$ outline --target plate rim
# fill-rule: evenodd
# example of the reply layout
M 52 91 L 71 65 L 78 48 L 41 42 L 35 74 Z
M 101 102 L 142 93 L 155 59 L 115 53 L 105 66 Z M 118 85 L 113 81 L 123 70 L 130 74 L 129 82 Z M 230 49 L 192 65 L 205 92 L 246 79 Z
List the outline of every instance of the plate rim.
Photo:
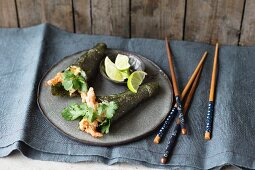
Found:
M 37 91 L 37 99 L 36 99 L 38 107 L 41 113 L 46 120 L 59 132 L 63 134 L 69 138 L 76 141 L 80 142 L 84 144 L 88 144 L 94 146 L 114 146 L 126 144 L 128 143 L 137 141 L 141 139 L 150 135 L 151 134 L 161 125 L 168 115 L 167 113 L 169 113 L 171 109 L 170 107 L 169 110 L 168 110 L 165 116 L 158 124 L 154 126 L 147 132 L 137 136 L 123 141 L 115 142 L 102 143 L 100 142 L 92 142 L 87 140 L 83 140 L 75 137 L 69 134 L 64 131 L 57 125 L 52 121 L 50 119 L 45 113 L 46 113 L 43 109 L 40 103 L 40 98 L 41 86 L 43 85 L 43 81 L 46 76 L 50 71 L 64 60 L 67 58 L 71 57 L 74 55 L 84 51 L 88 51 L 90 49 L 84 49 L 86 50 L 79 51 L 66 56 L 62 58 L 50 67 L 43 75 L 38 84 Z M 135 55 L 147 61 L 157 68 L 163 75 L 163 76 L 167 81 L 169 85 L 172 90 L 172 94 L 173 94 L 173 90 L 171 82 L 168 76 L 167 75 L 159 66 L 149 59 L 140 55 L 136 53 L 113 48 L 109 48 L 106 50 L 112 50 L 119 51 L 132 54 L 133 55 Z M 172 104 L 171 105 L 173 104 L 173 95 L 171 95 Z

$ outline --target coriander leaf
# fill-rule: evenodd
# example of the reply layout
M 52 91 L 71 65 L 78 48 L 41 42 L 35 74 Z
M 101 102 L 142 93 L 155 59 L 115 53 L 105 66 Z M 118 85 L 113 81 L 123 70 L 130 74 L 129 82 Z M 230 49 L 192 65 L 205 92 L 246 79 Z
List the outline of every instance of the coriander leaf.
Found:
M 64 71 L 63 75 L 63 79 L 70 79 L 75 75 L 70 71 Z
M 96 120 L 97 116 L 94 112 L 91 114 L 89 114 L 87 118 L 90 123 L 94 122 Z
M 109 133 L 110 125 L 111 123 L 110 119 L 106 119 L 98 126 L 100 127 L 98 127 L 101 132 L 101 133 L 105 133 L 105 134 Z
M 88 91 L 88 88 L 86 83 L 81 83 L 81 91 L 86 92 Z
M 80 82 L 76 79 L 75 79 L 71 82 L 73 83 L 73 87 L 75 90 L 80 89 L 81 85 L 80 87 Z
M 85 115 L 84 113 L 84 118 L 85 118 L 90 122 L 92 123 L 97 117 L 96 111 L 95 113 L 94 110 L 91 106 L 90 108 L 86 103 L 84 103 L 80 105 L 80 109 L 84 111 Z
M 106 109 L 106 116 L 109 120 L 110 119 L 114 116 L 115 112 L 116 111 L 118 107 L 116 103 L 112 101 L 108 103 L 108 107 Z
M 63 80 L 62 85 L 63 85 L 65 90 L 69 91 L 70 90 L 76 90 L 86 92 L 88 91 L 88 88 L 86 83 L 85 78 L 78 74 L 79 75 L 76 75 L 72 72 L 68 70 L 65 70 L 63 73 Z
M 115 112 L 115 110 L 113 110 L 113 109 L 108 107 L 106 110 L 106 117 L 109 119 L 111 119 L 113 116 Z
M 65 90 L 67 90 L 67 91 L 72 89 L 73 88 L 73 84 L 71 80 L 64 80 L 62 84 Z
M 97 112 L 99 116 L 104 112 L 105 112 L 105 110 L 107 106 L 108 105 L 102 104 L 104 103 L 99 103 L 97 110 Z
M 118 108 L 116 103 L 112 101 L 113 102 L 105 102 L 99 103 L 99 105 L 97 109 L 97 112 L 98 116 L 102 116 L 102 113 L 105 113 L 105 116 L 109 119 L 111 119 L 114 115 L 117 109 Z
M 94 109 L 90 107 L 87 107 L 86 114 L 85 116 L 89 121 L 90 122 L 92 123 L 97 117 L 96 113 L 94 113 Z
M 86 103 L 84 103 L 80 105 L 80 109 L 84 110 L 86 113 L 86 111 L 88 107 Z
M 69 108 L 64 108 L 64 109 L 61 113 L 62 117 L 66 120 L 71 120 L 72 118 L 72 114 L 71 116 Z
M 82 110 L 78 104 L 70 104 L 68 107 L 64 108 L 64 109 L 61 113 L 62 117 L 66 120 L 74 120 L 80 117 L 85 115 L 85 113 L 83 109 Z
M 82 83 L 85 83 L 85 78 L 84 78 L 81 76 L 77 76 L 77 80 Z

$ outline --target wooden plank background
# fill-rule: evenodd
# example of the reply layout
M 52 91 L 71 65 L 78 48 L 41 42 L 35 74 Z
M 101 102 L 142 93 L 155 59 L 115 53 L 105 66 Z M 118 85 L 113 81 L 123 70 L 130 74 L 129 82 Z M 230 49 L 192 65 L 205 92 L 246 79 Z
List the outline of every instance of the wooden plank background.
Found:
M 43 23 L 50 23 L 67 31 L 72 32 L 91 34 L 99 34 L 120 36 L 127 37 L 140 37 L 161 39 L 168 35 L 172 39 L 204 42 L 214 44 L 218 40 L 221 44 L 244 45 L 255 45 L 255 0 L 53 0 L 0 0 L 0 27 L 27 27 Z

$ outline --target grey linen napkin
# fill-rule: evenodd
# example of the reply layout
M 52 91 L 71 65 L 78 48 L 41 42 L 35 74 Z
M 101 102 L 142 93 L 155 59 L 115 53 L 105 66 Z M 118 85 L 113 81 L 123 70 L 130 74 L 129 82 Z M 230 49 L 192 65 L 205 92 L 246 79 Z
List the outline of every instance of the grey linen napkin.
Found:
M 37 86 L 44 73 L 56 62 L 60 60 L 65 56 L 81 50 L 90 48 L 98 42 L 105 42 L 110 47 L 135 52 L 144 56 L 155 62 L 169 75 L 165 46 L 164 41 L 160 40 L 131 38 L 125 39 L 117 37 L 75 34 L 65 32 L 46 24 L 23 29 L 0 29 L 0 138 L 0 157 L 6 156 L 14 150 L 18 150 L 26 156 L 34 159 L 69 162 L 90 161 L 96 161 L 111 164 L 122 162 L 140 164 L 151 167 L 172 168 L 176 167 L 197 168 L 205 169 L 218 167 L 228 164 L 249 168 L 255 168 L 255 109 L 254 105 L 255 91 L 255 47 L 221 46 L 219 53 L 219 69 L 214 121 L 213 138 L 207 142 L 203 139 L 204 135 L 206 113 L 214 51 L 214 47 L 206 44 L 181 41 L 172 41 L 171 45 L 180 89 L 185 85 L 205 50 L 209 52 L 198 87 L 190 107 L 187 120 L 189 133 L 186 137 L 179 136 L 178 141 L 168 165 L 160 165 L 159 160 L 162 155 L 173 127 L 159 145 L 152 144 L 155 134 L 139 141 L 124 145 L 109 147 L 99 147 L 82 144 L 66 137 L 52 127 L 42 115 L 37 107 L 36 98 Z

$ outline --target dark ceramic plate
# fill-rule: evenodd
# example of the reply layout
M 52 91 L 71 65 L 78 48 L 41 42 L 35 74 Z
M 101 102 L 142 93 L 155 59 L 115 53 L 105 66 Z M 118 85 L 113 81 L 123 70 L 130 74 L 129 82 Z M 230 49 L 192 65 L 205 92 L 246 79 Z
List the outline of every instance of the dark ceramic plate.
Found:
M 107 146 L 117 145 L 122 144 L 143 138 L 159 126 L 167 115 L 171 107 L 173 99 L 173 93 L 171 84 L 165 73 L 155 64 L 151 61 L 145 58 L 140 56 L 145 66 L 145 70 L 148 74 L 148 76 L 153 76 L 154 81 L 159 81 L 160 89 L 157 95 L 148 100 L 141 103 L 134 109 L 129 112 L 111 125 L 110 133 L 101 138 L 94 138 L 78 129 L 78 121 L 66 121 L 62 118 L 60 113 L 64 107 L 73 102 L 79 103 L 81 102 L 80 97 L 75 97 L 71 98 L 67 97 L 61 97 L 51 96 L 50 87 L 45 86 L 46 82 L 53 77 L 59 71 L 63 70 L 75 61 L 80 56 L 75 55 L 70 57 L 66 57 L 52 67 L 40 81 L 38 89 L 38 104 L 43 114 L 53 125 L 57 129 L 66 135 L 78 141 L 85 143 L 94 145 Z M 121 91 L 127 90 L 126 86 L 121 86 L 107 80 L 99 73 L 92 84 L 96 92 L 96 95 L 108 95 L 123 92 Z M 108 50 L 109 53 L 118 52 L 114 50 Z M 134 55 L 132 52 L 130 55 Z

